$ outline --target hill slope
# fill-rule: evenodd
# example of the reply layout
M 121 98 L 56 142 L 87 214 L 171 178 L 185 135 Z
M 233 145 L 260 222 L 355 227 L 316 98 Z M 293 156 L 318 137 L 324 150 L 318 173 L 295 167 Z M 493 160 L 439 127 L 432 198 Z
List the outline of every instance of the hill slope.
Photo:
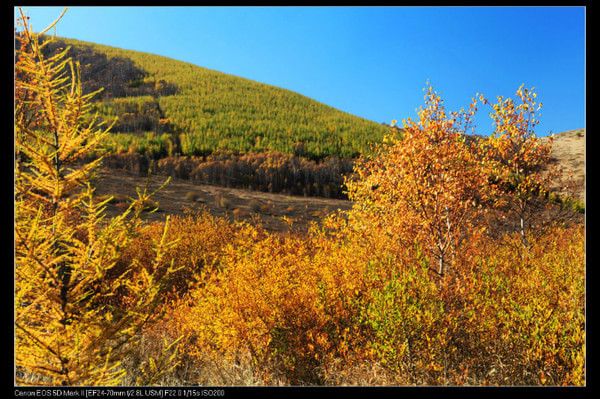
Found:
M 293 230 L 306 231 L 310 222 L 317 221 L 323 216 L 337 209 L 348 210 L 353 204 L 349 201 L 309 197 L 307 198 L 200 184 L 189 180 L 175 178 L 166 188 L 158 192 L 155 198 L 159 205 L 161 211 L 147 216 L 151 220 L 162 220 L 167 214 L 182 214 L 185 209 L 199 210 L 204 207 L 214 215 L 223 216 L 238 220 L 246 220 L 251 222 L 258 218 L 266 229 L 274 231 L 286 231 L 291 228 L 281 219 L 285 216 L 294 221 Z M 552 152 L 552 159 L 563 173 L 563 180 L 555 183 L 555 188 L 558 192 L 573 176 L 575 193 L 580 199 L 584 201 L 585 181 L 585 128 L 555 134 Z M 147 179 L 125 171 L 107 169 L 102 171 L 101 176 L 97 183 L 98 193 L 102 195 L 112 195 L 119 198 L 129 195 L 135 195 L 135 186 L 145 186 Z M 165 181 L 163 176 L 151 176 L 151 188 L 157 188 Z M 112 214 L 118 213 L 118 204 L 109 204 L 108 210 Z M 222 198 L 226 198 L 224 204 Z
M 240 153 L 270 151 L 294 153 L 316 159 L 331 155 L 353 157 L 368 150 L 370 143 L 379 142 L 388 129 L 381 125 L 338 110 L 291 91 L 160 56 L 69 39 L 59 38 L 47 49 L 52 52 L 69 45 L 71 55 L 81 63 L 82 79 L 88 92 L 104 86 L 97 109 L 106 117 L 119 116 L 119 121 L 112 130 L 118 134 L 114 136 L 113 150 L 122 151 L 141 146 L 158 157 L 164 152 L 174 152 L 186 155 L 206 155 L 218 150 L 228 150 Z
M 559 168 L 562 172 L 562 177 L 555 184 L 555 188 L 559 191 L 565 191 L 566 186 L 572 185 L 570 188 L 580 200 L 585 201 L 585 141 L 586 129 L 584 128 L 559 133 L 554 135 L 554 139 L 551 156 L 551 160 L 557 163 Z

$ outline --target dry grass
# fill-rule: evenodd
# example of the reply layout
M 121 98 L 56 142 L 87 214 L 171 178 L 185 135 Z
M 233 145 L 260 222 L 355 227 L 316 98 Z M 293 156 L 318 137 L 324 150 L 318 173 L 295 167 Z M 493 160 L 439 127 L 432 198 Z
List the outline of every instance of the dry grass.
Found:
M 290 227 L 285 222 L 281 220 L 280 216 L 285 215 L 294 219 L 294 229 L 298 231 L 306 231 L 310 223 L 319 220 L 332 209 L 349 209 L 352 205 L 351 201 L 311 197 L 291 196 L 287 195 L 195 184 L 187 180 L 173 178 L 170 183 L 154 196 L 154 200 L 160 203 L 160 212 L 146 213 L 145 219 L 149 221 L 163 220 L 168 215 L 182 215 L 186 209 L 197 209 L 204 206 L 214 216 L 225 216 L 233 210 L 237 208 L 244 211 L 239 213 L 239 219 L 253 223 L 260 223 L 269 231 L 288 231 Z M 129 203 L 128 197 L 136 197 L 135 187 L 144 187 L 147 177 L 139 177 L 133 173 L 121 170 L 108 169 L 103 171 L 95 182 L 98 197 L 112 195 L 116 198 L 107 207 L 108 214 L 113 216 L 127 207 Z M 153 175 L 150 179 L 149 191 L 156 189 L 165 181 L 166 177 Z M 188 193 L 197 194 L 197 198 L 193 202 L 186 198 Z M 216 200 L 220 197 L 225 198 L 225 203 Z M 223 207 L 226 203 L 230 204 L 228 209 Z
M 249 356 L 243 357 L 243 356 L 233 361 L 229 361 L 222 359 L 215 360 L 207 358 L 199 363 L 193 363 L 186 368 L 191 369 L 197 370 L 191 383 L 206 386 L 289 386 L 289 382 L 283 376 L 275 375 L 258 368 L 252 364 L 252 360 Z M 270 371 L 277 367 L 269 367 Z
M 143 332 L 138 343 L 133 347 L 123 362 L 123 367 L 127 373 L 123 385 L 132 386 L 143 384 L 149 386 L 186 386 L 190 385 L 209 386 L 289 386 L 289 382 L 283 376 L 275 375 L 260 369 L 253 365 L 251 357 L 240 355 L 236 360 L 228 360 L 221 357 L 217 359 L 206 356 L 201 359 L 195 359 L 187 355 L 184 351 L 178 350 L 176 364 L 170 372 L 160 373 L 154 378 L 147 378 L 150 376 L 145 372 L 150 357 L 156 358 L 164 351 L 165 343 L 173 342 L 178 338 L 168 333 L 169 329 L 161 327 L 162 321 Z M 276 367 L 272 367 L 268 370 L 278 369 Z M 161 367 L 160 360 L 156 365 Z M 169 367 L 165 363 L 163 367 Z
M 376 386 L 407 385 L 409 381 L 401 375 L 391 372 L 378 363 L 364 362 L 345 362 L 340 359 L 336 359 L 328 364 L 323 370 L 324 380 L 324 385 L 343 386 Z

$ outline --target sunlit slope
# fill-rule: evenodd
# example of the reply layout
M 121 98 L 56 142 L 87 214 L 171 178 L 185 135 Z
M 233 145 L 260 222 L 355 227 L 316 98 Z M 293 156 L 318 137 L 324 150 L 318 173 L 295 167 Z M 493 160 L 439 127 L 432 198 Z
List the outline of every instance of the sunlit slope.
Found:
M 551 162 L 557 163 L 558 167 L 561 172 L 561 176 L 554 181 L 553 187 L 559 191 L 566 192 L 573 191 L 579 199 L 585 202 L 585 176 L 586 172 L 585 163 L 585 139 L 586 129 L 583 128 L 555 134 L 553 144 L 551 158 Z
M 135 117 L 136 113 L 145 112 L 151 116 L 153 111 L 161 124 L 140 123 L 132 127 L 117 124 L 113 130 L 138 134 L 150 131 L 159 134 L 166 131 L 176 138 L 177 150 L 184 155 L 205 154 L 221 149 L 243 152 L 273 150 L 319 158 L 330 155 L 355 156 L 368 150 L 371 143 L 379 142 L 387 131 L 385 126 L 341 111 L 291 91 L 161 56 L 68 39 L 58 39 L 58 44 L 64 41 L 71 46 L 75 55 L 83 52 L 105 55 L 109 62 L 104 61 L 103 66 L 93 65 L 99 57 L 87 58 L 88 63 L 82 62 L 82 70 L 88 68 L 88 77 L 103 76 L 107 81 L 99 82 L 96 86 L 111 86 L 111 78 L 125 70 L 131 72 L 124 80 L 128 90 L 117 90 L 111 98 L 103 98 L 102 113 L 119 115 L 125 120 Z M 129 71 L 126 62 L 131 60 L 137 71 Z M 94 68 L 98 69 L 97 74 L 90 71 Z

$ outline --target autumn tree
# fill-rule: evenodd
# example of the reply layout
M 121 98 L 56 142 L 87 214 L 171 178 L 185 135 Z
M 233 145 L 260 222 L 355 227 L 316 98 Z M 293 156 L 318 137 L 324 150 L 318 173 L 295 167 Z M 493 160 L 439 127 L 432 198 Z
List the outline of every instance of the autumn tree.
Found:
M 543 207 L 548 204 L 546 198 L 549 191 L 551 179 L 556 178 L 558 171 L 552 168 L 548 171 L 552 144 L 552 138 L 544 142 L 535 133 L 535 128 L 539 123 L 539 114 L 542 104 L 536 101 L 537 95 L 533 89 L 528 89 L 521 85 L 516 92 L 519 103 L 511 98 L 497 97 L 497 103 L 491 105 L 493 110 L 490 115 L 494 123 L 494 130 L 490 136 L 480 144 L 489 175 L 489 181 L 496 190 L 496 205 L 511 220 L 516 220 L 517 225 L 512 227 L 513 231 L 518 231 L 523 248 L 531 245 L 529 235 L 536 224 L 541 224 Z M 489 104 L 489 101 L 481 97 L 484 103 Z
M 41 385 L 106 385 L 119 383 L 126 371 L 119 364 L 134 342 L 140 329 L 155 317 L 155 310 L 160 301 L 165 270 L 159 266 L 166 250 L 174 244 L 168 239 L 166 223 L 161 239 L 154 243 L 155 258 L 149 265 L 136 265 L 134 260 L 127 269 L 115 270 L 123 248 L 131 241 L 140 223 L 140 214 L 148 195 L 146 191 L 139 191 L 139 196 L 124 213 L 114 218 L 105 218 L 105 205 L 110 199 L 97 201 L 90 180 L 102 158 L 86 163 L 86 159 L 108 135 L 108 128 L 98 123 L 97 117 L 90 115 L 90 100 L 95 93 L 83 95 L 79 73 L 79 66 L 66 56 L 67 48 L 46 59 L 42 51 L 52 40 L 40 36 L 56 24 L 58 20 L 40 33 L 34 33 L 25 15 L 20 11 L 20 31 L 16 34 L 15 117 L 15 144 L 16 150 L 15 179 L 15 310 L 17 383 Z
M 438 264 L 436 270 L 439 275 L 445 274 L 459 246 L 475 228 L 479 205 L 484 195 L 485 175 L 479 167 L 479 162 L 466 139 L 465 134 L 470 129 L 477 106 L 474 100 L 467 111 L 447 113 L 440 96 L 429 86 L 425 95 L 425 107 L 419 110 L 419 121 L 408 120 L 403 123 L 402 138 L 390 134 L 374 157 L 357 164 L 355 179 L 347 181 L 350 198 L 357 202 L 354 212 L 360 212 L 376 226 L 383 229 L 404 247 L 419 246 Z

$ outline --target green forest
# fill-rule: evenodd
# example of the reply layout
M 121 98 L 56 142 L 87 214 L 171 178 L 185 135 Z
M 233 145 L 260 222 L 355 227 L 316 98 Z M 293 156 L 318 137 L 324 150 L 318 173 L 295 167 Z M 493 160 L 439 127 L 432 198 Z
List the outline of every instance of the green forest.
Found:
M 90 156 L 108 155 L 106 165 L 146 175 L 152 165 L 152 172 L 192 180 L 199 183 L 298 195 L 347 199 L 342 180 L 352 171 L 353 162 L 361 155 L 372 153 L 374 144 L 381 142 L 385 134 L 399 129 L 351 115 L 291 91 L 160 56 L 69 39 L 54 37 L 42 50 L 47 57 L 64 52 L 80 65 L 83 93 L 99 92 L 94 96 L 92 112 L 112 127 L 110 136 Z
M 46 51 L 52 54 L 71 45 L 69 54 L 80 62 L 84 90 L 92 91 L 100 87 L 105 87 L 95 108 L 107 121 L 119 117 L 107 147 L 113 153 L 132 151 L 149 154 L 155 157 L 178 154 L 189 156 L 207 155 L 217 151 L 241 153 L 275 151 L 293 154 L 317 160 L 330 156 L 355 157 L 370 150 L 372 144 L 380 141 L 388 131 L 388 127 L 346 113 L 291 91 L 160 56 L 69 39 L 58 38 Z

